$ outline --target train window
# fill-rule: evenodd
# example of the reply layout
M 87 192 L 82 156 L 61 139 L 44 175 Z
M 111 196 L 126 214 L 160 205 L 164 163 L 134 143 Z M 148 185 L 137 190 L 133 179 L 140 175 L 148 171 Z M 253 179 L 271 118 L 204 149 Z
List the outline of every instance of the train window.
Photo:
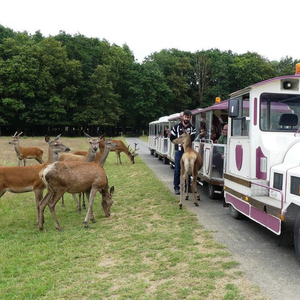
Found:
M 260 99 L 260 129 L 263 131 L 292 131 L 296 132 L 299 126 L 300 114 L 300 96 L 293 94 L 284 94 L 266 93 L 262 93 Z M 298 120 L 289 124 L 285 124 L 283 119 Z M 293 116 L 289 118 L 284 118 L 284 116 Z
M 249 134 L 249 99 L 245 99 L 241 101 L 239 101 L 240 108 L 239 111 L 239 117 L 232 119 L 232 136 L 248 136 Z
M 291 180 L 290 193 L 295 195 L 300 196 L 299 185 L 300 187 L 300 179 L 299 177 L 291 176 Z
M 283 174 L 278 173 L 274 173 L 274 179 L 273 188 L 275 188 L 279 190 L 282 190 L 283 180 Z

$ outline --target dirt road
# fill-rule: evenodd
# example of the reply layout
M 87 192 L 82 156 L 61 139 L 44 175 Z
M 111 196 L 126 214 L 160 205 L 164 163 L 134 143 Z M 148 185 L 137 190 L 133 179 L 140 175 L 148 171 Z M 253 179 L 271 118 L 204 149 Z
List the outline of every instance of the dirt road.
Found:
M 201 201 L 199 207 L 193 206 L 193 201 L 185 201 L 184 205 L 196 214 L 200 223 L 208 230 L 212 232 L 215 240 L 226 246 L 230 252 L 241 265 L 247 276 L 254 284 L 259 286 L 264 294 L 272 300 L 295 300 L 300 299 L 300 263 L 297 259 L 292 245 L 284 245 L 278 246 L 279 242 L 279 237 L 258 224 L 248 219 L 238 220 L 233 219 L 229 214 L 228 208 L 224 208 L 222 204 L 222 200 L 212 200 L 208 198 L 207 191 L 205 186 L 200 186 Z M 151 154 L 146 143 L 137 138 L 126 138 L 127 143 L 131 145 L 138 143 L 139 152 L 139 157 L 149 166 L 160 180 L 173 192 L 173 170 L 167 165 L 165 165 Z

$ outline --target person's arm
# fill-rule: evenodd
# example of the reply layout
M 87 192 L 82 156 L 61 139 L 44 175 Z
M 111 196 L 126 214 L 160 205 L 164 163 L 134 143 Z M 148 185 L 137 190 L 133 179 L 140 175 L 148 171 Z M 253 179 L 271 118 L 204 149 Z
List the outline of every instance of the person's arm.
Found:
M 178 125 L 175 125 L 172 129 L 170 135 L 170 141 L 172 141 L 177 138 L 177 133 Z

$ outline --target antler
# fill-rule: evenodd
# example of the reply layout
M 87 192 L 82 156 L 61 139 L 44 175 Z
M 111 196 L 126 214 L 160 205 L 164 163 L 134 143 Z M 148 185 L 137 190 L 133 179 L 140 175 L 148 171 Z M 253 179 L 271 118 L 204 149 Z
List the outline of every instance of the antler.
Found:
M 135 145 L 135 149 L 130 153 L 134 156 L 137 156 L 138 154 L 139 153 L 134 153 L 140 149 L 138 148 L 137 150 L 137 147 L 138 143 L 134 143 Z M 128 151 L 130 146 L 130 144 L 128 147 Z
M 88 135 L 84 130 L 83 132 L 86 138 L 90 139 L 91 138 L 90 135 Z

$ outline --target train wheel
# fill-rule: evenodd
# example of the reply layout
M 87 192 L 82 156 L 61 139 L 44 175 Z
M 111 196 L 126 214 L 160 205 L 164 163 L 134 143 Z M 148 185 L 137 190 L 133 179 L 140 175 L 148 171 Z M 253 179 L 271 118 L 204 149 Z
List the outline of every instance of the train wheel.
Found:
M 242 214 L 238 211 L 231 205 L 229 205 L 229 208 L 230 216 L 236 219 L 242 219 L 244 217 L 243 214 Z
M 208 188 L 208 195 L 210 199 L 215 199 L 216 195 L 215 194 L 215 186 L 213 184 L 209 183 Z
M 297 217 L 294 224 L 294 245 L 295 251 L 299 260 L 300 260 L 300 213 L 298 213 Z
M 163 160 L 163 164 L 168 164 L 169 162 L 168 158 L 164 157 Z

